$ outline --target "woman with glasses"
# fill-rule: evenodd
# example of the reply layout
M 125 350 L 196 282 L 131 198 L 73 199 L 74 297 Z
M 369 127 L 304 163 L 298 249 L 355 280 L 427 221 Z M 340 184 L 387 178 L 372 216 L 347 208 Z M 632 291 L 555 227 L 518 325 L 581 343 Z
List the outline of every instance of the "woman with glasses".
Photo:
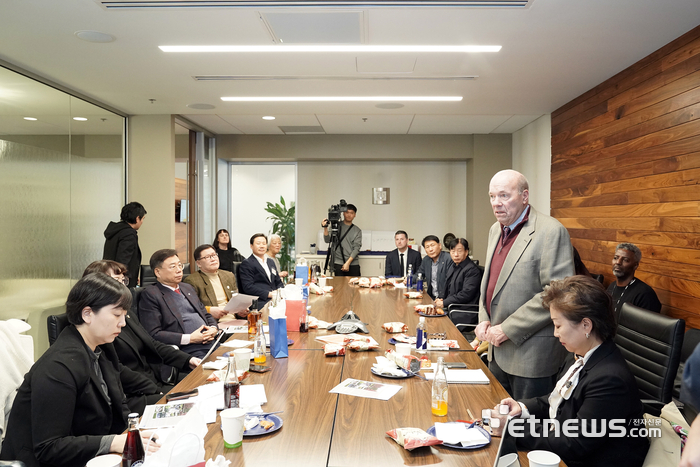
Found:
M 208 313 L 218 320 L 229 314 L 224 308 L 233 294 L 238 292 L 236 277 L 232 272 L 220 269 L 220 259 L 212 245 L 204 244 L 195 249 L 193 255 L 199 270 L 188 276 L 182 281 L 194 287 L 200 300 L 205 306 Z M 244 310 L 237 313 L 236 317 L 243 319 L 247 318 L 248 312 Z
M 243 262 L 245 258 L 236 248 L 232 247 L 229 232 L 225 229 L 221 229 L 217 231 L 213 244 L 215 250 L 219 257 L 220 265 L 220 269 L 227 270 L 225 271 L 233 272 L 233 262 Z
M 269 239 L 269 243 L 267 252 L 265 256 L 268 258 L 272 259 L 276 266 L 278 271 L 281 278 L 284 278 L 288 276 L 288 271 L 283 271 L 277 256 L 280 252 L 282 247 L 282 243 L 281 238 L 278 234 L 271 234 Z
M 125 321 L 126 325 L 114 342 L 114 347 L 121 363 L 146 380 L 137 386 L 137 392 L 127 392 L 127 402 L 132 412 L 142 414 L 145 406 L 155 404 L 163 395 L 171 390 L 176 382 L 166 383 L 173 367 L 177 369 L 184 375 L 200 364 L 200 359 L 192 356 L 173 347 L 159 342 L 152 338 L 141 325 L 132 306 L 132 311 L 127 313 Z M 124 275 L 126 268 L 123 264 L 108 260 L 101 260 L 91 263 L 84 272 L 83 276 L 93 273 L 102 272 L 121 282 L 125 279 Z M 122 379 L 130 377 L 128 372 L 123 372 Z
M 510 408 L 509 416 L 535 419 L 534 436 L 529 423 L 523 423 L 524 435 L 515 439 L 519 450 L 545 450 L 557 453 L 568 466 L 625 467 L 642 466 L 649 446 L 647 438 L 636 436 L 634 430 L 643 427 L 643 409 L 635 379 L 622 355 L 613 340 L 616 330 L 611 298 L 600 283 L 588 276 L 570 276 L 563 280 L 554 281 L 542 291 L 543 306 L 549 310 L 554 326 L 554 335 L 570 353 L 559 372 L 557 385 L 550 395 L 518 401 L 508 398 L 501 402 Z M 543 424 L 544 419 L 556 420 L 559 430 L 551 423 Z
M 130 412 L 120 380 L 120 365 L 112 344 L 125 325 L 125 317 L 132 300 L 131 292 L 121 283 L 102 273 L 93 273 L 81 278 L 70 291 L 66 303 L 66 314 L 71 325 L 65 328 L 54 343 L 31 368 L 17 392 L 10 415 L 0 459 L 21 461 L 29 467 L 52 466 L 83 466 L 95 456 L 112 452 L 122 452 L 126 439 L 127 417 Z M 148 450 L 158 449 L 151 442 Z M 147 439 L 151 435 L 143 431 L 142 436 Z

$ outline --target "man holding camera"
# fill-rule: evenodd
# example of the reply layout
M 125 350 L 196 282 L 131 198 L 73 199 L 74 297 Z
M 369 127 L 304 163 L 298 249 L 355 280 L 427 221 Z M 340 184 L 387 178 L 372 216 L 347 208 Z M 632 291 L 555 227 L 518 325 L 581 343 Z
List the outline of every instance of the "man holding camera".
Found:
M 334 249 L 334 268 L 335 276 L 359 276 L 361 275 L 358 257 L 362 244 L 362 232 L 360 228 L 353 224 L 357 209 L 355 205 L 351 204 L 347 204 L 347 211 L 343 212 L 343 222 L 339 224 L 338 235 L 338 239 L 332 246 Z M 324 219 L 321 225 L 324 229 L 324 241 L 330 244 L 331 238 L 329 231 L 329 223 L 328 219 Z

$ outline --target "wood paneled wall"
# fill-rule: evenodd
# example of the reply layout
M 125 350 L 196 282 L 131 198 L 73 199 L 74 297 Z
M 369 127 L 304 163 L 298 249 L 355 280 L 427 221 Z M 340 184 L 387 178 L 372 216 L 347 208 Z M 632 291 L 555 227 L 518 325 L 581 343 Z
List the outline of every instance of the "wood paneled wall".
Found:
M 700 328 L 700 28 L 699 26 L 552 113 L 552 155 L 551 214 L 566 226 L 584 262 L 592 273 L 604 273 L 606 287 L 613 279 L 611 262 L 616 244 L 625 241 L 634 243 L 642 250 L 643 258 L 635 275 L 654 288 L 663 306 L 662 313 L 685 319 L 688 327 Z

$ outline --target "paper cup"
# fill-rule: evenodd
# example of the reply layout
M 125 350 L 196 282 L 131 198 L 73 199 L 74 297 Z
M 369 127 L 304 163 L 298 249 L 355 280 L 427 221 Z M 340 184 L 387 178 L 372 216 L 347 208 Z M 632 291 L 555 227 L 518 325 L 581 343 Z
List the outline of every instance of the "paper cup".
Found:
M 410 355 L 411 353 L 411 348 L 412 348 L 411 344 L 405 343 L 398 343 L 395 345 L 396 351 L 396 353 L 400 355 Z
M 246 413 L 243 409 L 237 408 L 230 408 L 222 411 L 220 415 L 222 429 L 225 448 L 236 448 L 241 446 L 243 437 L 244 427 L 244 421 Z
M 326 277 L 319 277 L 318 280 L 318 286 L 322 288 L 326 286 Z
M 249 371 L 251 355 L 252 355 L 252 350 L 249 348 L 240 348 L 233 351 L 236 364 L 237 371 Z
M 301 278 L 296 278 L 295 281 L 295 285 L 300 286 L 304 285 L 303 284 L 303 279 Z
M 498 464 L 498 467 L 520 467 L 519 459 L 518 458 L 518 454 L 512 453 L 500 457 Z
M 556 454 L 548 451 L 540 450 L 536 450 L 528 453 L 527 456 L 531 467 L 555 467 L 559 465 L 560 461 L 560 457 Z
M 121 456 L 114 454 L 108 454 L 95 457 L 86 463 L 86 467 L 121 467 Z

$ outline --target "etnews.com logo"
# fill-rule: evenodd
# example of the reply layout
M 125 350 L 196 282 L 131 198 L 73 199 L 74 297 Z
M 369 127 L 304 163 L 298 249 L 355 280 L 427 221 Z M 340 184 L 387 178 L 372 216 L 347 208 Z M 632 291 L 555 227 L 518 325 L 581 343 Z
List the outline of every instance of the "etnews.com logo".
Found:
M 562 436 L 571 437 L 627 437 L 661 438 L 661 419 L 639 419 L 631 420 L 629 426 L 625 419 L 593 420 L 570 419 L 561 423 L 555 419 L 538 420 L 534 417 L 528 418 L 514 418 L 509 421 L 507 426 L 508 434 L 516 438 L 524 437 L 528 430 L 531 437 L 557 437 Z M 542 426 L 541 430 L 535 427 Z

